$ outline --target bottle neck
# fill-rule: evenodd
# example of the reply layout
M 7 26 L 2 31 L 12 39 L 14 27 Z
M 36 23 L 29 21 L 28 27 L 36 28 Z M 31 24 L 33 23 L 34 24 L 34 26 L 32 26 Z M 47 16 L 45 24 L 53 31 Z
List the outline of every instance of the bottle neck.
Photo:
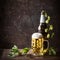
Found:
M 44 30 L 46 27 L 47 29 L 47 27 L 46 23 L 41 23 L 38 28 L 38 32 L 40 30 Z
M 46 38 L 47 32 L 46 34 L 45 30 L 47 27 L 46 23 L 41 23 L 39 26 L 38 32 L 41 33 L 42 33 L 43 37 Z

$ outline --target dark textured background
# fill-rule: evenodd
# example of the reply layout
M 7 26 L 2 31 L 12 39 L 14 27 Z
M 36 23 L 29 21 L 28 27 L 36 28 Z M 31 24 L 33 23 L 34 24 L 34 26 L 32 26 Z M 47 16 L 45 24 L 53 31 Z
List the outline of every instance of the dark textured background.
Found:
M 0 0 L 0 48 L 11 48 L 15 43 L 19 48 L 30 47 L 31 41 L 31 37 L 32 33 L 37 32 L 38 24 L 39 26 L 40 13 L 43 8 L 48 14 L 49 15 L 51 16 L 51 22 L 49 23 L 53 24 L 54 28 L 55 35 L 53 39 L 51 40 L 50 41 L 50 45 L 55 47 L 58 52 L 60 49 L 60 25 L 59 27 L 60 23 L 60 8 L 59 10 L 60 4 L 58 0 L 51 0 L 53 1 L 49 0 Z

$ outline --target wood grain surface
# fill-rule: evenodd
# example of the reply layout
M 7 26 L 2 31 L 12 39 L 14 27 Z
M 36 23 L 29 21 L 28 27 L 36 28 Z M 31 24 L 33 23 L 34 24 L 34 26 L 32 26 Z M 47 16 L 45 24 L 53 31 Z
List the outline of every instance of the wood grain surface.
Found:
M 4 49 L 4 50 L 1 60 L 60 60 L 60 57 L 58 56 L 34 56 L 30 54 L 31 55 L 26 55 L 14 57 L 15 58 L 8 57 L 8 55 L 11 49 Z M 20 48 L 19 50 L 21 50 Z M 30 52 L 31 52 L 31 51 L 30 50 Z

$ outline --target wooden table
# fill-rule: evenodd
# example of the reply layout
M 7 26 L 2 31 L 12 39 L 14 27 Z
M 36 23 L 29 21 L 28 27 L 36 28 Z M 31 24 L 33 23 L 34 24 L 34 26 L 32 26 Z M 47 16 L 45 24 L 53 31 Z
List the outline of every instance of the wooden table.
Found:
M 58 56 L 39 56 L 41 57 L 37 56 L 39 57 L 36 56 L 28 55 L 15 57 L 13 58 L 8 57 L 8 55 L 10 51 L 10 49 L 4 49 L 2 56 L 2 58 L 0 60 L 60 60 L 60 57 Z

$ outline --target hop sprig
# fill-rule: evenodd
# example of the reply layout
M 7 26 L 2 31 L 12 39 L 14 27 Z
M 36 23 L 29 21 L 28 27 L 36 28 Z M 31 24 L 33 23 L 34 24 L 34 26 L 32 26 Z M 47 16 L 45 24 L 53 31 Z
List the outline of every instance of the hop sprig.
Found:
M 52 47 L 50 47 L 49 50 L 49 55 L 56 55 L 56 49 Z
M 52 32 L 53 30 L 54 29 L 52 24 L 49 24 L 50 20 L 51 20 L 50 16 L 47 16 L 49 15 L 45 12 L 46 21 L 44 22 L 48 25 L 47 28 L 45 30 L 46 33 L 48 33 L 46 36 L 48 39 L 51 38 L 53 38 L 54 34 L 54 32 Z M 49 33 L 50 31 L 52 33 Z
M 15 45 L 14 45 L 8 55 L 10 57 L 15 57 L 19 55 L 20 53 L 17 46 Z
M 53 30 L 53 25 L 50 25 L 49 28 L 49 30 Z
M 45 22 L 47 25 L 50 21 L 50 16 L 45 17 L 47 18 Z

